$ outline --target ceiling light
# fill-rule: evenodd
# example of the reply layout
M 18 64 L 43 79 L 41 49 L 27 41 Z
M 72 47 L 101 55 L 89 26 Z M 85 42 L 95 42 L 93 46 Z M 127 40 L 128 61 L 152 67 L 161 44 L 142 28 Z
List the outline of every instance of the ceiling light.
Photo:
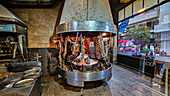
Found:
M 108 34 L 104 33 L 101 35 L 105 36 Z
M 143 8 L 139 10 L 138 13 L 140 13 L 146 10 Z

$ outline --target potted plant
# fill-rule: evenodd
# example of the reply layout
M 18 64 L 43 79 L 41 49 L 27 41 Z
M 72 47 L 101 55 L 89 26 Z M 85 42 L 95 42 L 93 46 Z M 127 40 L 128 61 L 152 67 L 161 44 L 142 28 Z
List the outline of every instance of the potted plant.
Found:
M 152 29 L 146 26 L 140 26 L 138 27 L 137 27 L 126 29 L 126 34 L 124 39 L 128 39 L 132 40 L 136 43 L 139 42 L 140 43 L 145 42 L 149 42 L 152 34 L 151 34 L 150 30 Z M 145 53 L 148 54 L 149 52 L 149 50 L 145 50 Z M 136 54 L 137 56 L 137 51 Z

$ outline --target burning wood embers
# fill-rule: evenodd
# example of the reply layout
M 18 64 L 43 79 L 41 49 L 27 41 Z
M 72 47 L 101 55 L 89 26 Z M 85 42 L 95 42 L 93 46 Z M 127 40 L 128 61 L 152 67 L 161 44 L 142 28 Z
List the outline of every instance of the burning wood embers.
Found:
M 108 50 L 110 45 L 109 39 L 110 41 L 110 37 L 102 38 L 104 37 L 100 34 L 99 36 L 95 37 L 88 37 L 82 36 L 82 34 L 81 33 L 79 37 L 79 33 L 78 31 L 76 37 L 69 37 L 71 36 L 63 37 L 61 36 L 56 39 L 58 40 L 53 40 L 56 44 L 58 51 L 59 49 L 58 63 L 58 67 L 59 67 L 64 70 L 74 72 L 94 72 L 98 71 L 105 70 L 111 66 L 109 62 L 108 54 Z M 91 48 L 90 46 L 91 43 Z

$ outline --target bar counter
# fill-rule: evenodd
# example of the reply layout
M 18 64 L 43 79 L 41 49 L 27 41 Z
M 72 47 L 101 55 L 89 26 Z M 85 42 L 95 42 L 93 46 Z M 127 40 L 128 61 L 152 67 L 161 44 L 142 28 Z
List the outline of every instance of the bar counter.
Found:
M 120 64 L 135 70 L 141 72 L 143 72 L 143 66 L 144 56 L 135 56 L 131 54 L 125 53 L 118 53 L 117 58 L 117 62 Z
M 166 62 L 166 76 L 165 80 L 166 78 L 165 83 L 166 86 L 165 91 L 165 96 L 168 96 L 169 92 L 168 94 L 168 87 L 170 84 L 168 84 L 168 82 L 169 78 L 170 78 L 168 74 L 170 73 L 168 72 L 170 68 L 170 57 L 161 56 L 157 56 L 156 55 L 155 60 L 162 61 Z

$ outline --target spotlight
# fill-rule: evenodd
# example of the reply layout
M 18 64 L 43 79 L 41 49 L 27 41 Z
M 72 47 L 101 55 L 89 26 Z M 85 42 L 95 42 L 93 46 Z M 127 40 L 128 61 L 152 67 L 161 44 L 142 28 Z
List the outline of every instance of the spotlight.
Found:
M 104 33 L 101 35 L 105 36 L 108 34 Z

